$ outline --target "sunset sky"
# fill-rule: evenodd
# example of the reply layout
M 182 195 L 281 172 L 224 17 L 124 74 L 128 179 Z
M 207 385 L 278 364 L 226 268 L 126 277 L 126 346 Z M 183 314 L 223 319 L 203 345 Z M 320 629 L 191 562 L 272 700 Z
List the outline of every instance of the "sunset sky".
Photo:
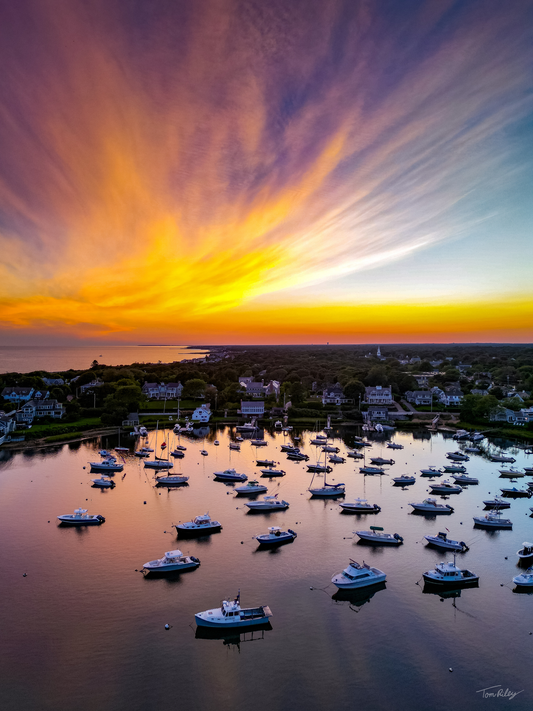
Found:
M 533 0 L 171 0 L 7 0 L 0 3 L 0 335 L 3 344 L 76 343 L 311 343 L 495 341 L 533 341 Z

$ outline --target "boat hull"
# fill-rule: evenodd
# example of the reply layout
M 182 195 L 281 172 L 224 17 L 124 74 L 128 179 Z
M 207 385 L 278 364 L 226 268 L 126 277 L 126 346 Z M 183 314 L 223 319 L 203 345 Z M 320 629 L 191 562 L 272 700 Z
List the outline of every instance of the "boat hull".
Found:
M 57 517 L 60 522 L 60 524 L 68 526 L 80 526 L 95 525 L 99 525 L 105 522 L 105 517 L 98 515 L 91 518 L 84 519 L 78 518 L 79 519 L 72 518 L 68 516 L 59 516 Z
M 356 590 L 375 586 L 384 583 L 386 580 L 386 574 L 382 572 L 380 575 L 375 575 L 364 580 L 356 581 L 349 581 L 343 582 L 341 579 L 341 575 L 333 577 L 332 583 L 340 590 Z
M 270 608 L 264 606 L 260 608 L 251 608 L 246 610 L 242 610 L 239 616 L 229 618 L 223 615 L 221 609 L 208 610 L 195 615 L 196 624 L 200 627 L 204 627 L 221 629 L 235 629 L 269 624 L 269 619 L 272 615 Z

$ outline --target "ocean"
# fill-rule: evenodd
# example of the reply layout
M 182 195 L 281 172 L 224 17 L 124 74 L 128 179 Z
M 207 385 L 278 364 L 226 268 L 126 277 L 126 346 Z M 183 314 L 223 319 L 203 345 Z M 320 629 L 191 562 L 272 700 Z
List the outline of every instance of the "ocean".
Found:
M 107 345 L 86 345 L 82 346 L 59 347 L 53 346 L 0 346 L 0 373 L 13 372 L 26 373 L 38 370 L 44 370 L 52 373 L 69 369 L 80 370 L 90 368 L 92 362 L 96 360 L 101 364 L 110 366 L 127 365 L 134 363 L 165 363 L 196 358 L 206 355 L 209 351 L 204 349 L 190 349 L 185 346 L 144 346 L 122 345 L 115 346 Z

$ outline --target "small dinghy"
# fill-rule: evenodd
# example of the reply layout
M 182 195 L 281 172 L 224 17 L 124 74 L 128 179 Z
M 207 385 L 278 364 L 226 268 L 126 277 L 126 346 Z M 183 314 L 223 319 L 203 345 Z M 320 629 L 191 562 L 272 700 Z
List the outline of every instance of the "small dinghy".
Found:
M 533 543 L 524 542 L 521 549 L 516 553 L 521 561 L 526 561 L 533 560 Z
M 272 615 L 270 608 L 264 605 L 254 608 L 241 608 L 240 603 L 240 592 L 233 601 L 223 600 L 220 608 L 216 608 L 204 611 L 196 614 L 195 618 L 197 626 L 223 629 L 249 627 L 259 626 L 269 624 L 269 619 Z
M 461 552 L 465 552 L 469 550 L 468 546 L 462 541 L 456 541 L 448 538 L 446 532 L 439 532 L 436 536 L 426 535 L 424 537 L 430 545 L 440 549 L 452 550 Z
M 208 451 L 204 449 L 202 449 L 201 451 L 200 449 L 200 454 L 203 456 L 208 456 Z
M 513 577 L 513 583 L 520 587 L 524 587 L 533 588 L 533 567 L 530 567 L 523 573 Z
M 229 444 L 229 449 L 232 450 L 236 451 L 240 451 L 240 444 L 231 442 Z
M 367 500 L 362 498 L 357 498 L 352 502 L 344 502 L 339 505 L 345 513 L 378 513 L 381 511 L 381 507 L 376 504 L 369 504 Z
M 183 555 L 180 550 L 167 551 L 162 558 L 147 562 L 143 566 L 143 571 L 149 573 L 156 573 L 160 574 L 181 572 L 198 568 L 200 564 L 200 560 L 193 556 Z
M 361 564 L 350 559 L 350 564 L 340 573 L 335 574 L 330 581 L 340 590 L 350 590 L 369 586 L 385 582 L 386 578 L 386 574 L 382 571 L 365 563 Z
M 209 535 L 213 533 L 218 532 L 222 529 L 221 523 L 211 519 L 210 515 L 207 512 L 206 514 L 197 516 L 191 521 L 174 525 L 177 530 L 178 536 L 188 536 L 186 537 Z
M 74 510 L 74 514 L 61 515 L 57 517 L 61 524 L 78 526 L 93 525 L 99 525 L 106 521 L 102 515 L 89 515 L 87 509 L 79 508 Z
M 268 533 L 255 536 L 256 539 L 262 547 L 272 547 L 292 542 L 297 536 L 296 532 L 291 529 L 283 532 L 280 527 L 276 526 L 268 528 Z
M 355 531 L 354 533 L 363 541 L 372 545 L 380 545 L 398 546 L 403 544 L 403 539 L 398 533 L 392 534 L 383 532 L 383 527 L 371 526 L 369 531 Z

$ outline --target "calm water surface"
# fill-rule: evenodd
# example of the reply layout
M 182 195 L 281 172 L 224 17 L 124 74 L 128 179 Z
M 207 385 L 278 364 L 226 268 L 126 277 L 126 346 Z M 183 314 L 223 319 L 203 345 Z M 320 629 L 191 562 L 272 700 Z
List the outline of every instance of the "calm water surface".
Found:
M 95 345 L 91 346 L 59 347 L 53 346 L 29 346 L 25 347 L 7 346 L 0 346 L 0 372 L 14 372 L 25 373 L 37 370 L 45 370 L 51 372 L 62 371 L 70 369 L 79 370 L 89 368 L 95 358 L 101 364 L 110 366 L 127 365 L 134 363 L 165 363 L 201 357 L 209 352 L 203 349 L 189 349 L 185 346 L 115 346 Z
M 375 441 L 365 454 L 396 459 L 387 476 L 362 476 L 354 459 L 335 467 L 330 479 L 347 483 L 347 501 L 361 495 L 383 508 L 377 516 L 341 516 L 336 501 L 311 500 L 306 490 L 312 480 L 303 463 L 289 462 L 279 448 L 287 436 L 264 433 L 269 446 L 257 450 L 246 440 L 238 453 L 228 450 L 229 430 L 205 430 L 203 437 L 183 439 L 187 455 L 173 467 L 190 475 L 189 487 L 163 491 L 153 487 L 153 474 L 131 455 L 126 457 L 125 476 L 115 474 L 116 488 L 107 492 L 91 489 L 88 462 L 98 460 L 98 448 L 117 444 L 112 438 L 13 455 L 0 451 L 1 608 L 0 709 L 22 711 L 46 709 L 110 710 L 179 708 L 228 710 L 357 709 L 367 710 L 532 708 L 533 595 L 513 593 L 512 577 L 518 573 L 516 550 L 533 537 L 530 499 L 515 499 L 506 515 L 515 523 L 512 531 L 487 532 L 473 528 L 472 516 L 482 511 L 482 500 L 507 483 L 485 456 L 472 455 L 467 471 L 481 481 L 450 500 L 456 513 L 435 519 L 412 515 L 408 503 L 426 497 L 429 480 L 418 477 L 414 487 L 394 488 L 391 477 L 446 462 L 445 453 L 458 447 L 440 434 L 424 439 L 398 432 L 392 437 L 404 450 L 387 450 L 384 441 Z M 422 593 L 421 574 L 451 555 L 425 547 L 423 536 L 448 527 L 451 537 L 468 542 L 470 549 L 459 561 L 480 576 L 480 588 L 463 590 L 455 599 Z M 242 605 L 268 604 L 273 612 L 272 629 L 221 639 L 196 639 L 193 613 L 217 606 L 222 598 L 235 595 L 240 588 Z M 281 462 L 288 476 L 264 481 L 291 504 L 285 513 L 250 515 L 229 486 L 213 480 L 213 472 L 231 466 L 250 475 L 259 473 L 254 461 L 257 456 Z M 387 573 L 386 587 L 367 601 L 335 601 L 331 577 L 352 559 L 376 565 Z M 143 563 L 177 547 L 201 559 L 201 567 L 174 579 L 147 579 L 140 573 Z M 223 523 L 223 532 L 204 539 L 177 542 L 173 524 L 207 512 Z M 406 544 L 393 550 L 359 545 L 351 532 L 375 524 L 402 535 Z M 258 551 L 253 537 L 272 525 L 296 528 L 297 541 L 273 551 Z M 79 505 L 107 518 L 102 527 L 58 528 L 56 515 L 72 512 Z M 483 698 L 479 690 L 490 687 L 520 693 L 514 698 Z M 336 432 L 335 443 L 344 455 L 356 430 Z M 301 447 L 316 461 L 311 433 L 304 432 Z M 521 450 L 510 448 L 520 466 L 533 460 Z

